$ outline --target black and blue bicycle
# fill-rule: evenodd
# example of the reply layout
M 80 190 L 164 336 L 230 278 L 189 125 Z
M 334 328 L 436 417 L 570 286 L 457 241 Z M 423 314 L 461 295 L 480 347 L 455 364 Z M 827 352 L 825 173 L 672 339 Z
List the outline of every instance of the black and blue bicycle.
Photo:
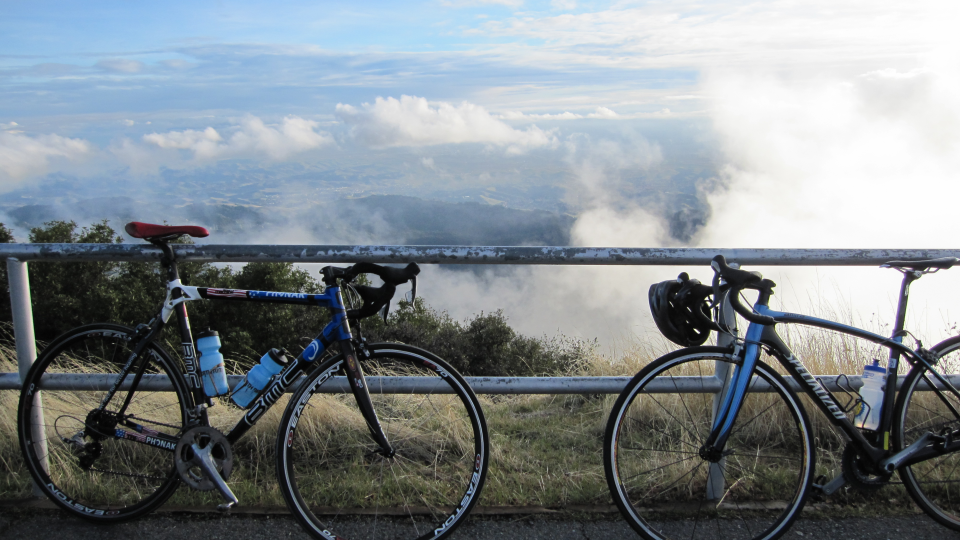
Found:
M 957 258 L 889 262 L 883 266 L 903 273 L 895 325 L 890 337 L 819 318 L 773 310 L 768 305 L 776 283 L 755 273 L 729 267 L 721 255 L 711 262 L 715 275 L 712 287 L 685 276 L 650 287 L 650 300 L 654 318 L 665 336 L 686 347 L 661 357 L 642 369 L 621 393 L 608 420 L 604 442 L 604 460 L 608 484 L 621 513 L 642 537 L 652 539 L 684 538 L 775 539 L 786 532 L 812 494 L 829 495 L 844 486 L 870 492 L 895 482 L 894 472 L 919 507 L 939 523 L 960 531 L 960 395 L 950 374 L 960 373 L 960 335 L 925 349 L 917 339 L 915 349 L 904 344 L 907 300 L 911 284 L 922 276 L 955 265 Z M 842 375 L 837 383 L 851 396 L 842 400 L 809 372 L 776 332 L 777 324 L 799 324 L 830 330 L 868 341 L 889 350 L 885 366 L 877 369 L 886 377 L 883 389 L 872 403 L 856 392 Z M 839 475 L 814 482 L 816 437 L 803 400 L 818 407 L 845 442 Z M 701 346 L 712 331 L 718 331 L 731 342 L 725 347 Z M 734 314 L 724 313 L 726 304 L 750 323 L 743 338 L 737 334 Z M 759 292 L 751 310 L 739 300 L 744 289 Z
M 315 537 L 327 539 L 437 539 L 452 533 L 477 502 L 490 460 L 488 434 L 480 404 L 465 380 L 449 364 L 427 351 L 397 343 L 367 344 L 360 335 L 359 320 L 377 313 L 392 300 L 398 285 L 412 281 L 415 296 L 417 265 L 397 269 L 363 262 L 347 268 L 326 267 L 321 270 L 325 290 L 320 294 L 219 289 L 181 284 L 172 241 L 184 235 L 206 237 L 207 229 L 193 226 L 164 226 L 133 222 L 125 227 L 129 235 L 147 240 L 162 250 L 161 264 L 166 274 L 166 298 L 153 320 L 133 328 L 112 324 L 90 324 L 67 332 L 44 349 L 26 377 L 19 402 L 18 427 L 22 454 L 37 485 L 54 503 L 76 515 L 98 523 L 118 522 L 148 513 L 168 499 L 182 482 L 197 490 L 220 492 L 225 510 L 239 502 L 228 483 L 234 464 L 233 445 L 291 390 L 276 438 L 276 469 L 280 490 L 294 516 Z M 229 397 L 246 412 L 233 428 L 224 433 L 210 425 L 208 409 L 229 394 L 222 363 L 208 333 L 204 356 L 198 358 L 185 303 L 202 299 L 308 305 L 329 309 L 333 320 L 292 360 L 279 350 L 270 351 Z M 174 356 L 162 346 L 160 336 L 167 324 L 177 323 L 181 350 Z M 364 272 L 381 277 L 382 288 L 350 284 Z M 351 310 L 343 302 L 346 291 L 357 294 L 363 305 Z

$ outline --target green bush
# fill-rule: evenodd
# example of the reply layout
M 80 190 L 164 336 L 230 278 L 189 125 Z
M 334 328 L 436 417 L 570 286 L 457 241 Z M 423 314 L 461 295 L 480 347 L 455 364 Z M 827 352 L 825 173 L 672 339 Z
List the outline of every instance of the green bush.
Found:
M 547 375 L 576 371 L 589 352 L 589 343 L 522 336 L 510 327 L 502 311 L 480 315 L 461 323 L 428 307 L 421 298 L 413 304 L 402 301 L 386 323 L 376 316 L 363 321 L 363 335 L 371 341 L 398 341 L 425 348 L 451 362 L 459 372 L 471 375 Z M 29 266 L 36 335 L 39 341 L 48 341 L 75 326 L 91 322 L 115 322 L 132 326 L 149 321 L 158 311 L 165 296 L 164 281 L 159 264 L 143 262 L 89 262 L 61 263 L 37 262 Z M 330 320 L 326 310 L 315 307 L 228 301 L 189 302 L 187 307 L 195 334 L 209 327 L 220 332 L 224 357 L 241 363 L 240 370 L 272 347 L 284 347 L 296 355 Z M 322 291 L 322 284 L 305 271 L 287 263 L 248 263 L 238 270 L 205 263 L 179 263 L 182 283 L 212 287 L 314 293 Z M 29 243 L 119 243 L 123 240 L 105 221 L 81 228 L 74 222 L 54 221 L 30 230 Z M 177 325 L 170 325 L 165 336 L 171 351 L 179 351 Z M 9 295 L 5 293 L 0 309 L 0 320 L 10 321 Z M 0 241 L 14 241 L 11 232 L 0 223 Z M 1 276 L 6 283 L 5 265 Z
M 398 341 L 411 344 L 431 351 L 445 359 L 463 374 L 479 376 L 526 376 L 567 374 L 577 371 L 588 356 L 593 347 L 591 343 L 558 339 L 534 338 L 521 335 L 510 327 L 502 310 L 487 314 L 481 313 L 465 323 L 456 322 L 446 313 L 438 313 L 418 298 L 415 303 L 402 302 L 386 324 L 380 319 L 371 318 L 364 322 L 364 335 L 371 341 Z

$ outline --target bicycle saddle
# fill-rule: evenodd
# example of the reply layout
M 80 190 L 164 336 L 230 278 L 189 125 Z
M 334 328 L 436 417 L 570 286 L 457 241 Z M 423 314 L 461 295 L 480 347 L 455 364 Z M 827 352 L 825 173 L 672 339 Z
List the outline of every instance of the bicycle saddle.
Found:
M 945 257 L 941 258 L 915 261 L 890 261 L 881 265 L 881 268 L 908 268 L 917 271 L 923 271 L 931 268 L 942 269 L 949 269 L 960 260 L 954 257 Z
M 197 238 L 201 238 L 209 236 L 209 232 L 206 228 L 197 226 L 172 226 L 151 224 L 139 222 L 130 222 L 125 225 L 125 230 L 130 236 L 147 240 L 186 235 Z

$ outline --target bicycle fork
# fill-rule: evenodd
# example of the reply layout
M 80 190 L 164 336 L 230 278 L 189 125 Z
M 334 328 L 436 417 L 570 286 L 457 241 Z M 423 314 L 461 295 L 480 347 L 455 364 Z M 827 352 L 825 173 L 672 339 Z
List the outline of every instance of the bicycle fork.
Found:
M 388 458 L 393 457 L 395 450 L 388 441 L 380 423 L 372 402 L 364 374 L 357 358 L 357 352 L 351 340 L 341 340 L 340 345 L 345 361 L 344 369 L 352 391 L 372 437 L 380 447 L 379 453 Z

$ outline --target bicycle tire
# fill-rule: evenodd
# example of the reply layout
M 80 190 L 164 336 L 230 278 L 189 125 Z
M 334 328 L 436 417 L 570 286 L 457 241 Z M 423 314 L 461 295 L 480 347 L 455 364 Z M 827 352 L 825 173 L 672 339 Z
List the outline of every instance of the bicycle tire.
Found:
M 414 347 L 397 344 L 369 344 L 370 357 L 361 360 L 373 403 L 384 432 L 397 453 L 389 459 L 381 456 L 351 393 L 327 393 L 331 387 L 347 388 L 345 379 L 333 376 L 342 370 L 344 361 L 341 354 L 319 365 L 304 381 L 289 402 L 282 419 L 277 442 L 277 472 L 281 491 L 292 513 L 306 530 L 319 539 L 442 539 L 458 527 L 476 503 L 485 480 L 489 456 L 488 434 L 480 404 L 470 386 L 451 366 L 433 354 Z M 389 394 L 378 392 L 377 375 L 399 375 L 417 378 L 428 390 Z
M 72 329 L 58 338 L 44 350 L 29 371 L 22 388 L 18 409 L 18 435 L 22 454 L 37 487 L 58 506 L 82 518 L 99 523 L 118 522 L 148 513 L 166 500 L 180 484 L 174 465 L 172 445 L 159 441 L 149 430 L 153 429 L 178 437 L 182 432 L 192 400 L 180 371 L 167 353 L 155 343 L 148 346 L 151 362 L 146 375 L 166 375 L 172 383 L 172 392 L 137 391 L 131 400 L 124 417 L 146 428 L 137 434 L 108 414 L 98 420 L 92 414 L 117 376 L 100 377 L 92 390 L 75 390 L 77 379 L 64 381 L 63 376 L 118 373 L 132 352 L 130 345 L 135 333 L 131 328 L 113 324 L 92 324 Z M 114 413 L 128 393 L 119 390 L 105 410 Z M 141 441 L 121 438 L 121 431 Z
M 960 453 L 954 452 L 918 463 L 900 468 L 898 472 L 909 495 L 924 512 L 939 523 L 953 530 L 960 530 Z M 923 379 L 923 368 L 915 366 L 904 379 L 895 408 L 894 447 L 896 451 L 907 447 L 928 430 L 938 434 L 945 429 L 954 431 L 960 429 L 960 421 L 933 392 L 918 393 L 918 385 Z M 930 349 L 940 357 L 936 365 L 939 371 L 946 374 L 960 373 L 960 335 L 939 343 Z M 944 393 L 943 397 L 960 410 L 960 401 L 954 396 Z
M 607 482 L 614 500 L 625 520 L 644 538 L 657 540 L 671 538 L 774 539 L 785 533 L 800 512 L 811 488 L 814 465 L 812 428 L 805 410 L 783 379 L 766 364 L 758 361 L 752 390 L 766 382 L 772 392 L 748 392 L 725 447 L 725 457 L 713 466 L 698 452 L 711 429 L 715 395 L 727 388 L 730 379 L 722 380 L 715 375 L 717 363 L 733 368 L 736 361 L 729 348 L 697 347 L 674 351 L 649 364 L 632 379 L 618 398 L 609 417 L 604 437 L 604 463 Z

